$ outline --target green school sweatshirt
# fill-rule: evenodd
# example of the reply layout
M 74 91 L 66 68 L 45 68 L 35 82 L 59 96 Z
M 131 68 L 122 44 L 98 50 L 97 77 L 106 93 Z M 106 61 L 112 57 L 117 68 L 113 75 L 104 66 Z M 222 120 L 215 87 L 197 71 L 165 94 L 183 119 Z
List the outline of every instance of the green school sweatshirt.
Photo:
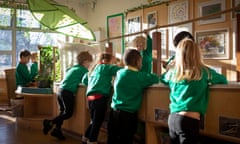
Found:
M 76 65 L 75 65 L 67 70 L 67 72 L 64 78 L 61 83 L 60 88 L 66 90 L 73 92 L 75 94 L 76 94 L 78 87 L 81 82 L 84 75 L 84 74 L 88 72 L 88 69 L 83 66 L 82 66 L 78 64 Z
M 155 74 L 130 70 L 130 69 L 125 68 L 118 71 L 115 79 L 114 86 L 114 93 L 112 99 L 111 107 L 114 109 L 125 111 L 132 113 L 136 112 L 139 110 L 141 106 L 143 93 L 144 89 L 150 86 L 155 83 L 159 83 L 159 77 Z
M 151 73 L 152 71 L 152 40 L 150 36 L 148 34 L 147 39 L 147 45 L 146 49 L 140 52 L 140 53 L 142 57 L 142 67 L 140 71 Z
M 30 68 L 31 79 L 33 79 L 33 81 L 38 74 L 38 64 L 39 63 L 35 62 L 33 63 L 32 64 Z
M 171 77 L 174 77 L 174 70 L 170 70 L 162 75 L 160 78 L 160 81 L 170 87 L 170 100 L 171 101 L 169 106 L 171 113 L 173 113 L 183 111 L 187 111 L 198 112 L 201 114 L 205 114 L 208 104 L 208 99 L 209 85 L 212 84 L 227 84 L 227 81 L 224 75 L 218 74 L 215 70 L 208 68 L 208 73 L 206 69 L 202 69 L 202 78 L 199 80 L 195 80 L 191 81 L 183 80 L 179 82 L 175 82 L 171 80 Z
M 28 84 L 33 80 L 28 69 L 28 66 L 25 64 L 19 63 L 16 68 L 16 75 L 15 73 L 16 79 L 16 84 L 17 86 L 21 86 L 24 87 L 28 85 L 26 84 Z
M 87 85 L 87 89 L 86 94 L 87 96 L 95 94 L 101 94 L 104 96 L 108 96 L 109 98 L 112 93 L 112 80 L 113 76 L 115 76 L 117 71 L 122 68 L 114 65 L 106 64 L 98 64 L 90 74 L 91 75 L 85 74 L 85 75 L 83 79 L 83 84 L 86 85 Z

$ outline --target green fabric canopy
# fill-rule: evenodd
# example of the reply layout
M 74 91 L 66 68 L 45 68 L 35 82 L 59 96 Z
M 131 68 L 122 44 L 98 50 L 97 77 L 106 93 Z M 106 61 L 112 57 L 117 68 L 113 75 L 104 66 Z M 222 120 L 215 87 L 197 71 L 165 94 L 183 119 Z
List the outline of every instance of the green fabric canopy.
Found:
M 34 17 L 43 25 L 47 27 L 52 30 L 71 36 L 80 38 L 84 39 L 93 40 L 95 41 L 95 35 L 87 25 L 86 26 L 87 22 L 80 18 L 71 10 L 66 6 L 58 4 L 52 0 L 28 0 L 28 4 L 31 11 Z

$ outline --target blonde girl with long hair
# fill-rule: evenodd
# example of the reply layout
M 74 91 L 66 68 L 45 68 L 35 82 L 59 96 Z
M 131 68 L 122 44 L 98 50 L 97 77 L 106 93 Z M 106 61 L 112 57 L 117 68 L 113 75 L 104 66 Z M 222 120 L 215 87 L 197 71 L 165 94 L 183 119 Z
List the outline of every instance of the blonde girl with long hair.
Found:
M 194 144 L 198 143 L 200 116 L 205 114 L 207 109 L 208 101 L 208 90 L 209 84 L 226 84 L 227 82 L 226 77 L 218 73 L 214 70 L 206 66 L 204 63 L 199 49 L 192 39 L 185 38 L 178 44 L 176 48 L 175 65 L 162 75 L 160 79 L 163 84 L 167 85 L 170 89 L 170 114 L 168 120 L 169 132 L 171 144 Z

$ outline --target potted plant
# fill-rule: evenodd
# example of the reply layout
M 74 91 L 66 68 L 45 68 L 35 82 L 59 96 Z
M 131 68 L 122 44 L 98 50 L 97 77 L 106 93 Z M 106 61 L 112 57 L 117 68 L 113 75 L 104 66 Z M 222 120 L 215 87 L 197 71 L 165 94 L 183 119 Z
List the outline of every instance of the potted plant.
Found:
M 39 62 L 40 61 L 39 67 L 40 65 L 39 73 L 36 79 L 37 79 L 38 83 L 38 87 L 41 88 L 51 88 L 56 75 L 55 70 L 55 64 L 59 59 L 59 52 L 56 47 L 48 46 L 45 47 L 39 46 L 40 56 Z

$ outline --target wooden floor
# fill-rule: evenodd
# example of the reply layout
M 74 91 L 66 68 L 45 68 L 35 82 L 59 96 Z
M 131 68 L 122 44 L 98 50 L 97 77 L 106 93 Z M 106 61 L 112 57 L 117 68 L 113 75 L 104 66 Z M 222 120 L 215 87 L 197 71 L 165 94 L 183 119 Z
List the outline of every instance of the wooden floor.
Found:
M 70 136 L 66 135 L 66 140 L 64 141 L 60 141 L 50 135 L 44 135 L 42 131 L 40 130 L 34 130 L 23 128 L 18 128 L 15 121 L 16 121 L 16 118 L 11 116 L 10 112 L 8 111 L 6 111 L 1 108 L 0 111 L 0 144 L 81 144 L 81 142 L 79 138 L 74 138 Z
M 81 141 L 79 137 L 70 136 L 70 135 L 65 133 L 66 139 L 65 141 L 61 141 L 55 138 L 50 135 L 44 135 L 41 130 L 35 130 L 24 128 L 19 128 L 16 123 L 16 118 L 11 116 L 11 112 L 6 110 L 0 103 L 0 144 L 81 144 Z M 206 137 L 202 136 L 204 137 L 201 137 L 201 141 L 200 144 L 236 144 L 234 143 L 228 142 L 220 140 L 213 139 Z M 142 142 L 136 144 L 143 144 Z

